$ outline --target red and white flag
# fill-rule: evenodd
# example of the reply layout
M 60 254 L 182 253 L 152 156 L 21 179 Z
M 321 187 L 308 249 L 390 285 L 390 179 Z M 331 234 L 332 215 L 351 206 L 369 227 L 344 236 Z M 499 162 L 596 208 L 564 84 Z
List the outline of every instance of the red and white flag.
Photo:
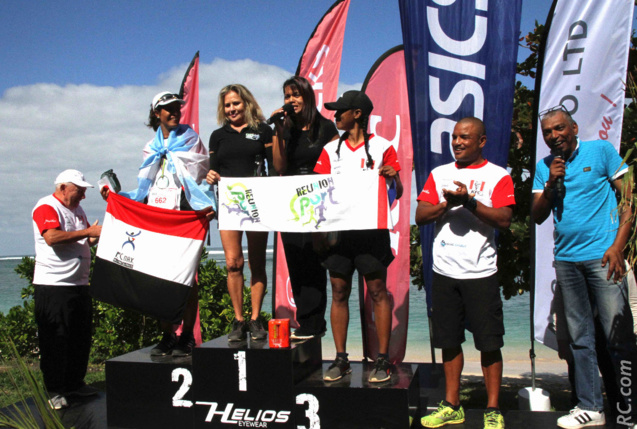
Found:
M 330 8 L 318 23 L 307 43 L 298 65 L 296 75 L 304 77 L 312 84 L 317 102 L 317 109 L 326 118 L 333 119 L 334 112 L 324 109 L 324 102 L 331 100 L 336 100 L 344 35 L 350 0 L 337 0 Z M 276 234 L 275 266 L 275 314 L 277 318 L 290 318 L 292 328 L 298 327 L 295 317 L 296 309 L 292 294 L 286 260 L 280 235 Z
M 389 350 L 390 360 L 394 363 L 402 362 L 406 351 L 409 307 L 410 265 L 410 235 L 411 185 L 413 157 L 410 122 L 409 105 L 403 47 L 399 46 L 388 51 L 378 59 L 369 72 L 362 89 L 372 101 L 374 106 L 369 122 L 369 132 L 383 137 L 391 142 L 398 155 L 398 160 L 401 166 L 400 177 L 405 191 L 400 199 L 394 201 L 391 208 L 391 214 L 395 227 L 390 232 L 392 251 L 395 257 L 387 271 L 387 288 L 392 304 L 392 327 Z M 373 301 L 365 287 L 364 296 L 365 320 L 362 321 L 364 336 L 364 356 L 374 359 L 378 353 L 378 340 L 373 315 Z
M 204 213 L 170 210 L 149 206 L 110 192 L 99 244 L 97 250 L 90 290 L 93 297 L 113 305 L 138 311 L 166 321 L 177 323 L 181 322 L 187 298 L 195 279 L 205 238 L 209 225 Z

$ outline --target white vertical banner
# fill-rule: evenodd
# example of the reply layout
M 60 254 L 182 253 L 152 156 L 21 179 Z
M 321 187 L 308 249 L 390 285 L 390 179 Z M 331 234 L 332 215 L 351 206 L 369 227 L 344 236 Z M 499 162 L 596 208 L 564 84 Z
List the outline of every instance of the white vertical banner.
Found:
M 633 0 L 556 0 L 553 15 L 548 18 L 548 36 L 544 52 L 541 77 L 541 89 L 539 95 L 539 112 L 563 104 L 577 122 L 580 140 L 607 140 L 619 149 L 624 106 L 625 82 L 634 6 Z M 554 314 L 552 306 L 555 277 L 553 266 L 553 223 L 551 215 L 543 224 L 535 226 L 535 290 L 535 307 L 534 320 L 536 340 L 552 348 L 557 348 L 554 327 Z M 538 124 L 536 159 L 538 161 L 549 155 L 550 151 L 543 138 L 540 125 Z

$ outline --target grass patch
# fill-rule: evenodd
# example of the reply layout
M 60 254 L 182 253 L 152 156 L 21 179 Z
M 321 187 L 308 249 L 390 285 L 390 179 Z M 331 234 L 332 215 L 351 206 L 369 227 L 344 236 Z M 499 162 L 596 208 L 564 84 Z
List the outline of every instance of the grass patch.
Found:
M 30 396 L 31 387 L 28 382 L 23 376 L 18 362 L 14 360 L 9 361 L 5 361 L 0 368 L 0 408 L 4 408 L 21 400 L 23 396 Z M 103 391 L 106 391 L 105 372 L 104 364 L 90 364 L 85 379 L 85 383 Z M 24 364 L 31 370 L 38 379 L 41 379 L 41 375 L 38 360 L 24 360 Z

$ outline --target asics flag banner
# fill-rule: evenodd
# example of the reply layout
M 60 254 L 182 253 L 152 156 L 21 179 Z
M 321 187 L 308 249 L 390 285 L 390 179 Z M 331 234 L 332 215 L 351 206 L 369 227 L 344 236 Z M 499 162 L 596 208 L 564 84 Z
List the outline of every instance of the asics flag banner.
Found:
M 540 50 L 540 60 L 536 82 L 536 92 L 539 96 L 538 112 L 562 105 L 568 110 L 578 125 L 578 135 L 581 140 L 608 140 L 619 150 L 624 108 L 625 84 L 634 7 L 633 0 L 585 1 L 573 1 L 555 0 L 546 23 L 548 35 Z M 555 283 L 555 275 L 553 267 L 553 226 L 552 215 L 542 224 L 535 227 L 535 242 L 542 245 L 534 248 L 535 264 L 535 305 L 534 318 L 535 340 L 556 349 L 553 296 Z M 537 126 L 536 162 L 549 155 L 550 151 L 543 138 L 538 117 Z
M 430 172 L 437 166 L 454 161 L 451 148 L 451 136 L 456 122 L 463 117 L 472 116 L 483 120 L 486 125 L 487 141 L 483 154 L 491 162 L 506 168 L 510 140 L 521 7 L 521 0 L 425 0 L 419 1 L 399 0 L 405 53 L 406 70 L 410 101 L 410 110 L 417 188 L 422 189 Z M 420 228 L 429 310 L 431 306 L 430 296 L 433 230 L 433 224 Z
M 390 233 L 392 252 L 395 258 L 387 269 L 387 290 L 392 302 L 392 326 L 389 349 L 390 361 L 395 364 L 403 361 L 406 349 L 409 306 L 410 268 L 410 214 L 412 170 L 413 159 L 408 98 L 403 47 L 399 46 L 388 51 L 378 59 L 369 72 L 362 89 L 372 100 L 374 108 L 369 121 L 369 132 L 380 136 L 390 141 L 396 151 L 399 163 L 403 168 L 399 174 L 405 191 L 400 199 L 394 200 L 391 211 L 394 228 Z M 378 355 L 378 339 L 373 314 L 373 301 L 366 287 L 364 293 L 364 311 L 363 332 L 365 336 L 364 347 L 364 356 L 373 359 Z
M 223 178 L 218 183 L 219 201 L 219 230 L 304 232 L 322 232 L 346 230 L 388 229 L 393 227 L 390 214 L 385 179 L 378 175 L 377 170 L 334 175 L 312 175 L 267 177 Z
M 113 305 L 138 311 L 166 321 L 180 322 L 188 295 L 195 282 L 204 240 L 209 224 L 202 212 L 167 210 L 142 204 L 110 192 L 101 235 L 97 251 L 90 289 L 93 297 Z

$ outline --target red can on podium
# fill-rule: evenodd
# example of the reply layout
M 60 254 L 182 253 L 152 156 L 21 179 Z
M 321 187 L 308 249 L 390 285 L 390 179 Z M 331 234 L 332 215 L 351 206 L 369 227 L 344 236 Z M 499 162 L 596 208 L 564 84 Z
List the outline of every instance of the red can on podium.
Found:
M 290 342 L 289 335 L 290 337 L 289 319 L 271 319 L 268 324 L 269 330 L 269 348 L 287 348 L 290 346 Z

